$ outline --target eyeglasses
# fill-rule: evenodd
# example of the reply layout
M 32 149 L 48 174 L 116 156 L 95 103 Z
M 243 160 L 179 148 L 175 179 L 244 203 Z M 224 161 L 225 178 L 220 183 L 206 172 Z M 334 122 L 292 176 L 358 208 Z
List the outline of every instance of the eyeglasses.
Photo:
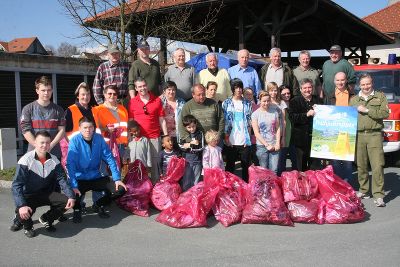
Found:
M 144 113 L 145 115 L 149 115 L 149 114 L 147 110 L 147 106 L 143 106 Z
M 110 92 L 106 94 L 109 96 L 117 96 L 117 93 L 114 93 Z

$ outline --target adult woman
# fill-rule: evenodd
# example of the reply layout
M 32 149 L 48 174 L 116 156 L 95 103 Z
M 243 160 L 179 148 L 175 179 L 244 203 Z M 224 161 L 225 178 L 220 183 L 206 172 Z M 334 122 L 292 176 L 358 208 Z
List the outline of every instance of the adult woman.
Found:
M 251 119 L 252 107 L 250 102 L 243 98 L 243 83 L 240 79 L 236 78 L 231 80 L 230 84 L 233 96 L 226 99 L 222 104 L 222 108 L 224 113 L 225 125 L 225 148 L 227 164 L 226 166 L 226 170 L 233 173 L 235 169 L 235 162 L 238 155 L 242 156 L 241 157 L 242 176 L 243 180 L 248 181 L 248 168 L 250 164 L 251 142 L 250 138 L 251 130 Z
M 178 128 L 180 115 L 182 108 L 185 102 L 182 98 L 177 98 L 176 95 L 177 87 L 174 81 L 168 81 L 164 83 L 163 89 L 163 93 L 160 97 L 164 109 L 165 115 L 165 119 L 167 127 L 167 131 L 168 135 L 172 138 L 173 144 L 175 149 L 179 151 L 178 140 L 179 140 L 178 136 L 179 130 Z
M 313 121 L 313 117 L 315 114 L 314 105 L 319 104 L 320 101 L 318 97 L 312 95 L 313 87 L 313 80 L 306 78 L 300 81 L 300 93 L 302 94 L 295 97 L 289 102 L 289 111 L 290 119 L 293 124 L 291 141 L 296 148 L 296 152 L 297 166 L 298 170 L 303 171 L 310 169 L 312 162 L 310 158 L 311 144 Z
M 292 124 L 289 117 L 289 113 L 285 111 L 285 118 L 284 116 L 285 124 L 285 134 L 282 135 L 284 142 L 281 148 L 279 156 L 278 171 L 278 175 L 279 175 L 286 170 L 286 165 L 287 155 L 289 154 L 291 162 L 292 170 L 297 170 L 296 151 L 294 145 L 290 143 L 291 136 L 292 132 Z M 282 99 L 285 103 L 288 108 L 289 102 L 291 98 L 291 90 L 285 85 L 279 86 L 279 93 Z
M 124 155 L 124 151 L 128 141 L 127 135 L 127 131 L 128 113 L 126 109 L 123 105 L 117 103 L 118 90 L 116 85 L 110 85 L 105 87 L 103 91 L 104 97 L 104 103 L 94 108 L 93 112 L 97 126 L 96 132 L 100 132 L 106 141 L 109 142 L 110 134 L 113 133 L 116 135 L 116 139 L 121 157 Z
M 253 130 L 257 140 L 257 150 L 256 154 L 258 158 L 260 166 L 271 170 L 277 172 L 278 163 L 280 146 L 280 138 L 281 134 L 278 109 L 276 105 L 271 105 L 271 99 L 267 91 L 261 91 L 259 95 L 260 107 L 251 115 L 252 123 Z

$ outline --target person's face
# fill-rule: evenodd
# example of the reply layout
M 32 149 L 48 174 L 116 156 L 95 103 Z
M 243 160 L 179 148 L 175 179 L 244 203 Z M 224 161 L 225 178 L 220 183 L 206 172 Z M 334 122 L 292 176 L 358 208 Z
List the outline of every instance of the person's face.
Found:
M 34 145 L 35 143 L 35 149 L 38 154 L 43 155 L 50 151 L 50 147 L 51 139 L 48 137 L 43 136 L 39 135 L 38 135 L 35 140 Z
M 185 63 L 185 55 L 184 51 L 180 50 L 178 50 L 174 52 L 174 61 L 178 66 L 183 67 Z
M 38 99 L 44 102 L 49 102 L 52 96 L 52 87 L 51 85 L 47 85 L 39 84 L 39 86 L 37 90 L 36 88 L 36 92 L 38 95 Z
M 176 94 L 176 88 L 174 87 L 169 87 L 167 88 L 166 88 L 164 93 L 166 98 L 170 100 L 175 100 Z
M 308 68 L 308 67 L 310 63 L 310 57 L 306 54 L 301 54 L 299 57 L 299 61 L 300 65 L 304 68 Z
M 211 69 L 216 69 L 218 65 L 218 62 L 215 56 L 208 56 L 206 59 L 206 63 L 208 68 Z
M 129 131 L 132 137 L 139 137 L 140 135 L 140 129 L 137 127 L 133 128 L 129 128 L 131 129 Z
M 150 50 L 148 47 L 143 47 L 145 48 L 138 48 L 138 53 L 139 57 L 143 59 L 147 59 L 149 58 Z
M 270 103 L 271 103 L 271 99 L 270 96 L 263 96 L 260 100 L 260 107 L 266 110 L 267 110 Z
M 135 82 L 135 88 L 139 95 L 142 96 L 146 96 L 148 94 L 148 90 L 147 85 L 145 81 L 139 81 Z
M 216 94 L 217 88 L 217 86 L 215 85 L 209 85 L 206 90 L 207 99 L 208 98 L 214 98 Z
M 234 97 L 238 97 L 241 98 L 243 94 L 243 88 L 236 86 L 235 85 L 233 95 Z
M 168 150 L 172 150 L 173 148 L 173 143 L 171 137 L 167 136 L 168 137 L 164 137 L 163 140 L 162 146 L 166 149 Z
M 87 122 L 83 122 L 79 127 L 80 132 L 85 140 L 91 140 L 94 132 L 94 127 L 93 123 Z
M 278 89 L 274 87 L 275 88 L 271 88 L 268 92 L 271 98 L 271 99 L 275 100 L 277 97 L 278 93 Z
M 89 91 L 84 88 L 80 88 L 79 91 L 78 95 L 77 97 L 78 101 L 81 105 L 86 107 L 89 103 L 91 98 L 90 93 Z
M 272 65 L 277 67 L 281 65 L 281 53 L 280 53 L 276 51 L 274 51 L 271 56 L 270 60 Z
M 205 94 L 205 90 L 201 87 L 196 87 L 193 92 L 192 95 L 193 99 L 196 103 L 201 104 L 205 101 L 206 97 Z
M 281 93 L 281 98 L 285 101 L 289 101 L 291 96 L 290 90 L 286 88 L 282 90 Z
M 116 91 L 112 89 L 107 89 L 105 93 L 104 92 L 104 97 L 105 101 L 111 104 L 115 105 L 117 102 L 117 96 L 118 96 Z
M 248 66 L 249 57 L 249 53 L 248 52 L 244 50 L 245 51 L 240 51 L 238 54 L 238 60 L 240 67 L 245 68 Z
M 245 99 L 246 99 L 251 102 L 254 100 L 253 97 L 253 91 L 248 89 L 246 90 L 245 90 L 243 94 Z
M 209 142 L 209 145 L 213 147 L 216 147 L 218 143 L 218 140 L 213 140 Z
M 188 132 L 192 134 L 195 133 L 197 126 L 195 123 L 192 123 L 186 126 L 185 127 L 185 128 Z
M 371 94 L 373 90 L 373 86 L 372 79 L 368 77 L 364 77 L 366 78 L 362 78 L 359 82 L 359 86 L 363 94 L 367 96 Z
M 334 83 L 337 89 L 338 88 L 340 90 L 344 90 L 346 86 L 347 81 L 345 73 L 341 72 L 340 72 L 336 74 L 334 79 Z
M 313 87 L 311 83 L 306 83 L 302 85 L 300 90 L 303 97 L 308 99 L 309 97 L 310 99 Z
M 342 56 L 342 52 L 340 51 L 330 51 L 330 58 L 333 63 L 334 63 L 338 62 L 341 58 Z
M 121 55 L 120 56 L 120 52 L 115 52 L 113 53 L 108 53 L 109 60 L 114 64 L 115 64 L 119 63 Z

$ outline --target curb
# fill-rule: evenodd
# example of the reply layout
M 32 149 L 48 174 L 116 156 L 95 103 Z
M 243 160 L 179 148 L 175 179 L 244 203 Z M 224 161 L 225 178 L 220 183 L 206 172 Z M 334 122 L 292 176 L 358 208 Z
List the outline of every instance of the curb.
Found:
M 0 180 L 0 188 L 11 188 L 12 182 L 13 181 L 10 181 Z

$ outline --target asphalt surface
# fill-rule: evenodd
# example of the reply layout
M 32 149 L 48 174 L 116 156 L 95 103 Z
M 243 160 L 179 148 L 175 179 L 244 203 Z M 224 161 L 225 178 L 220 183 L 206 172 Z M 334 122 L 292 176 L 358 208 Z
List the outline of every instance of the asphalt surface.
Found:
M 109 209 L 112 218 L 102 219 L 92 213 L 85 215 L 81 224 L 75 224 L 70 221 L 56 223 L 57 230 L 54 234 L 46 232 L 37 219 L 47 209 L 41 208 L 34 214 L 35 226 L 38 235 L 30 240 L 24 236 L 23 231 L 11 232 L 9 228 L 14 207 L 10 189 L 0 188 L 0 266 L 119 266 L 123 264 L 131 266 L 400 266 L 400 170 L 393 168 L 385 169 L 386 208 L 378 208 L 374 206 L 372 199 L 363 200 L 367 213 L 366 219 L 362 222 L 354 224 L 327 225 L 305 224 L 296 223 L 294 227 L 270 225 L 246 225 L 238 224 L 225 228 L 212 217 L 208 218 L 209 228 L 176 229 L 154 222 L 158 212 L 153 209 L 151 216 L 147 218 L 131 215 L 112 204 Z M 71 218 L 71 212 L 67 212 L 67 216 Z

